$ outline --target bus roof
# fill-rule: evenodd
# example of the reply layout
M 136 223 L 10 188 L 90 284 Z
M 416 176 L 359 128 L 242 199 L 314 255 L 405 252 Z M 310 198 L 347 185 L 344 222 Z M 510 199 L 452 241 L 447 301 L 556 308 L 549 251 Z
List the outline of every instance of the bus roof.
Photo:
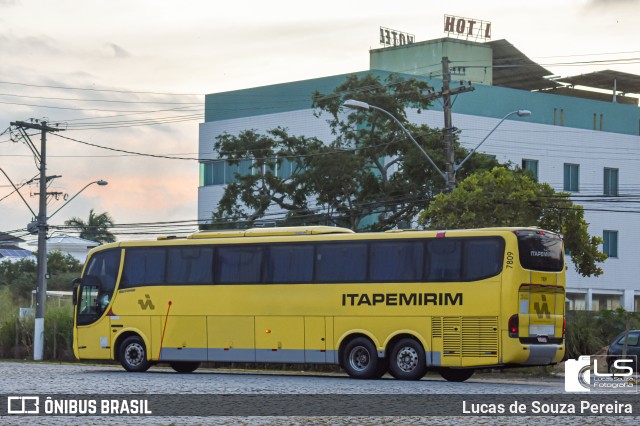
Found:
M 245 237 L 276 236 L 311 235 L 332 234 L 337 234 L 354 233 L 354 231 L 346 228 L 326 226 L 297 226 L 293 227 L 256 228 L 241 230 L 211 231 L 201 231 L 187 236 L 187 239 L 199 239 L 222 238 Z

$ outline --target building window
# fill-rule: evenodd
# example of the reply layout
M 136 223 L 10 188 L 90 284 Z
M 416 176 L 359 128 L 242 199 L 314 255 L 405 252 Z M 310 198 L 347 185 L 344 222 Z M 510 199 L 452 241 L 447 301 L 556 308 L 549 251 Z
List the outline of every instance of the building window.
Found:
M 618 179 L 619 169 L 615 168 L 604 168 L 604 187 L 603 194 L 609 196 L 619 196 L 619 183 Z
M 564 191 L 575 192 L 579 192 L 579 164 L 564 163 Z
M 538 182 L 538 160 L 524 159 L 522 159 L 522 170 L 535 180 L 533 181 Z
M 586 310 L 586 299 L 585 294 L 573 293 L 567 293 L 566 296 L 567 310 Z
M 562 109 L 554 108 L 553 121 L 554 125 L 557 125 L 564 126 L 564 109 Z M 558 110 L 559 112 L 559 122 L 558 119 Z
M 635 296 L 634 299 L 634 308 L 635 312 L 640 312 L 640 296 Z
M 231 165 L 228 161 L 225 164 L 225 184 L 233 183 L 237 183 L 237 176 L 246 176 L 252 174 L 252 168 L 253 160 L 242 160 Z
M 603 233 L 604 244 L 603 245 L 603 251 L 608 257 L 613 258 L 618 258 L 618 231 L 606 230 Z
M 252 174 L 253 168 L 253 160 L 242 160 L 235 164 L 231 164 L 227 161 L 223 160 L 214 160 L 210 162 L 200 163 L 200 186 L 222 185 L 237 182 L 237 175 L 243 176 Z
M 593 295 L 592 304 L 592 310 L 594 311 L 613 310 L 621 307 L 621 295 L 610 295 L 599 294 Z

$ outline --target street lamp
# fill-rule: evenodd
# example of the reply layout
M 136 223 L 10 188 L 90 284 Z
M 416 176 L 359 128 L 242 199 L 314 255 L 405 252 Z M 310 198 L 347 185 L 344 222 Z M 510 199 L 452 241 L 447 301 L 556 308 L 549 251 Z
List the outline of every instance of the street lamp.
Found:
M 93 184 L 97 184 L 100 186 L 104 186 L 108 185 L 108 182 L 104 180 L 99 180 L 97 181 L 93 181 L 86 185 L 72 197 L 66 201 L 66 202 L 50 215 L 47 219 L 49 219 L 54 216 L 54 215 L 68 204 L 81 193 L 87 188 Z
M 523 109 L 513 111 L 504 116 L 486 136 L 482 140 L 460 163 L 454 166 L 454 177 L 458 169 L 468 160 L 470 156 L 476 152 L 476 151 L 505 120 L 509 117 L 513 115 L 517 115 L 520 117 L 526 117 L 531 115 L 531 111 Z
M 447 182 L 447 175 L 443 172 L 438 167 L 424 149 L 418 143 L 411 134 L 395 116 L 389 112 L 379 107 L 360 101 L 349 99 L 344 102 L 343 105 L 344 106 L 351 109 L 362 110 L 366 110 L 373 109 L 381 112 L 387 115 L 393 119 L 408 136 L 410 139 L 427 159 L 430 163 L 443 178 Z
M 88 184 L 66 202 L 52 214 L 47 217 L 46 212 L 46 193 L 44 202 L 42 202 L 42 193 L 41 196 L 41 202 L 39 222 L 34 227 L 31 223 L 29 227 L 38 229 L 38 276 L 36 298 L 36 314 L 35 318 L 33 342 L 34 346 L 34 361 L 43 360 L 44 348 L 44 318 L 46 299 L 46 290 L 47 284 L 46 280 L 47 262 L 47 253 L 46 230 L 48 226 L 47 219 L 51 217 L 55 214 L 89 186 L 95 183 L 101 186 L 107 185 L 107 181 L 99 180 Z M 45 192 L 45 188 L 41 188 L 41 192 Z
M 424 155 L 428 159 L 431 164 L 445 180 L 448 192 L 455 187 L 455 178 L 457 171 L 469 158 L 507 118 L 513 115 L 517 115 L 520 117 L 525 117 L 531 115 L 531 111 L 523 109 L 513 111 L 504 116 L 496 125 L 470 153 L 458 164 L 453 163 L 453 159 L 449 160 L 448 166 L 452 165 L 453 173 L 445 173 L 440 170 L 430 157 L 411 135 L 398 119 L 389 112 L 379 107 L 374 106 L 364 102 L 350 99 L 345 101 L 343 105 L 348 108 L 362 110 L 366 110 L 373 109 L 382 112 L 392 118 L 397 123 Z

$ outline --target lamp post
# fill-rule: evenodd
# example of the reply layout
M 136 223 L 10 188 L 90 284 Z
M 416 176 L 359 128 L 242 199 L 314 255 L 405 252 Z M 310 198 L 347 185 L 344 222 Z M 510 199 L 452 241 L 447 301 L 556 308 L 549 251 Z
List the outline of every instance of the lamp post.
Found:
M 482 140 L 460 163 L 454 166 L 454 177 L 458 170 L 476 151 L 491 135 L 507 118 L 513 115 L 517 115 L 520 117 L 526 117 L 531 115 L 531 111 L 523 109 L 513 111 L 504 116 L 494 127 Z M 454 181 L 454 187 L 455 185 L 455 179 Z
M 361 110 L 366 110 L 373 109 L 381 112 L 387 115 L 393 119 L 407 135 L 410 139 L 440 175 L 447 181 L 448 181 L 447 175 L 438 167 L 427 153 L 422 147 L 414 138 L 411 134 L 404 126 L 394 115 L 387 111 L 379 107 L 360 101 L 349 99 L 344 102 L 343 105 L 348 108 L 352 109 Z
M 47 250 L 46 233 L 48 226 L 47 220 L 55 214 L 89 186 L 95 183 L 101 186 L 107 185 L 107 181 L 102 180 L 89 183 L 54 212 L 49 216 L 46 215 L 46 189 L 41 184 L 40 203 L 40 213 L 36 227 L 31 225 L 27 227 L 33 229 L 38 228 L 38 277 L 37 288 L 36 319 L 34 329 L 34 361 L 43 360 L 44 350 L 44 315 L 45 311 L 47 282 L 46 271 Z M 43 171 L 41 179 L 46 179 Z
M 469 158 L 507 118 L 513 115 L 517 115 L 520 117 L 525 117 L 531 115 L 531 111 L 523 109 L 513 111 L 504 116 L 488 134 L 483 139 L 459 164 L 455 165 L 453 157 L 447 165 L 451 165 L 452 173 L 446 172 L 442 172 L 422 147 L 417 142 L 410 133 L 397 118 L 387 111 L 379 107 L 360 101 L 350 99 L 345 101 L 343 105 L 348 108 L 362 110 L 368 110 L 373 109 L 381 112 L 392 118 L 409 137 L 440 175 L 442 176 L 446 183 L 446 188 L 448 192 L 455 188 L 457 171 Z
M 93 181 L 86 185 L 72 197 L 68 200 L 61 206 L 51 214 L 48 218 L 49 219 L 55 215 L 58 212 L 68 204 L 88 187 L 94 184 L 98 184 L 100 186 L 104 186 L 108 185 L 108 182 L 104 180 L 100 180 L 96 181 Z

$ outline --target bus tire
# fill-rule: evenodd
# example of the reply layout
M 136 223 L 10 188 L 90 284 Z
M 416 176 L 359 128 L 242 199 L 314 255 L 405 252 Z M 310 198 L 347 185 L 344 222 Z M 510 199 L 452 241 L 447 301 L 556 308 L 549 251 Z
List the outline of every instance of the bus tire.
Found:
M 120 346 L 119 358 L 122 365 L 128 372 L 144 372 L 148 370 L 151 364 L 148 359 L 146 348 L 143 340 L 139 336 L 136 335 L 130 336 L 125 339 Z
M 184 361 L 180 362 L 170 362 L 169 364 L 172 369 L 179 373 L 191 373 L 196 370 L 200 366 L 200 362 L 194 361 Z
M 346 344 L 343 353 L 342 366 L 350 377 L 358 379 L 373 379 L 380 378 L 384 373 L 384 361 L 379 359 L 377 355 L 377 351 L 373 343 L 367 337 L 357 337 Z
M 394 378 L 402 380 L 420 380 L 427 373 L 426 358 L 425 351 L 419 342 L 411 338 L 403 338 L 394 345 L 389 360 L 389 372 Z
M 446 368 L 448 369 L 443 369 L 439 371 L 440 375 L 446 380 L 452 382 L 463 382 L 470 378 L 474 373 L 474 369 L 450 369 Z

